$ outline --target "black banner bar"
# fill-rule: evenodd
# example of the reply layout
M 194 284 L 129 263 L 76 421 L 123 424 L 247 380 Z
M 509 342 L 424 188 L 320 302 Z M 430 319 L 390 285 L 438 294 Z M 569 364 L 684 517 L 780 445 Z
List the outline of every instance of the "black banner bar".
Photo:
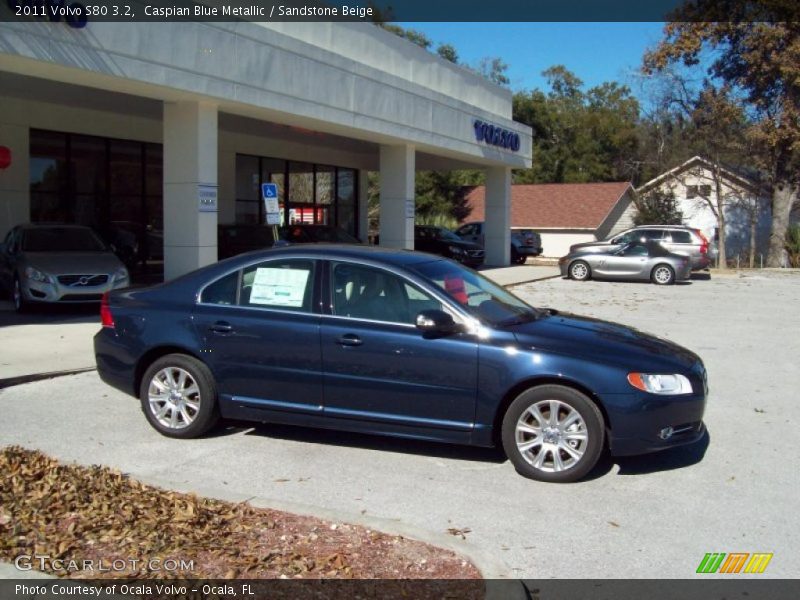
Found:
M 8 579 L 0 581 L 0 597 L 4 600 L 217 600 L 269 600 L 298 599 L 331 600 L 389 599 L 440 600 L 452 599 L 465 600 L 480 599 L 515 600 L 718 600 L 736 598 L 783 600 L 796 600 L 800 594 L 800 580 L 762 579 L 756 576 L 739 576 L 727 578 L 699 576 L 691 580 L 363 580 L 127 580 Z

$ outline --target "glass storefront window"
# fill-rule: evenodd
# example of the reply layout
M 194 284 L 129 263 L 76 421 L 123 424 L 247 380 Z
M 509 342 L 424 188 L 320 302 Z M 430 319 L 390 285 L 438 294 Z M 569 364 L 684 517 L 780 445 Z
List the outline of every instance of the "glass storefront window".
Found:
M 281 224 L 309 224 L 338 226 L 352 235 L 357 235 L 357 196 L 356 173 L 353 169 L 299 162 L 289 162 L 279 159 L 238 154 L 236 159 L 237 171 L 236 176 L 237 186 L 236 223 L 264 223 L 263 203 L 259 184 L 269 182 L 277 184 L 279 204 L 283 211 Z M 252 191 L 250 187 L 255 180 Z
M 115 245 L 121 258 L 132 268 L 163 257 L 163 149 L 159 144 L 38 130 L 30 130 L 30 173 L 31 221 L 56 221 L 80 223 L 94 228 L 106 241 Z

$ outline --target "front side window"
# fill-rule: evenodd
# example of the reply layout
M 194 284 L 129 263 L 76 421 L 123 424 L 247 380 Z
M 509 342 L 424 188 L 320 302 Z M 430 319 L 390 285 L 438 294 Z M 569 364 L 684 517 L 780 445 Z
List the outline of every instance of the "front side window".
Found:
M 448 261 L 434 261 L 416 265 L 411 268 L 443 290 L 446 294 L 474 316 L 495 326 L 501 326 L 535 319 L 539 314 L 537 310 L 492 282 L 475 272 L 456 263 Z
M 414 324 L 417 314 L 423 310 L 434 309 L 442 310 L 442 304 L 426 293 L 397 275 L 375 268 L 347 263 L 335 263 L 332 268 L 333 296 L 333 313 L 338 316 L 343 316 L 358 319 L 408 324 Z
M 270 260 L 243 269 L 239 294 L 239 304 L 245 306 L 278 309 L 301 312 L 311 312 L 312 304 L 313 272 L 313 261 L 304 259 Z

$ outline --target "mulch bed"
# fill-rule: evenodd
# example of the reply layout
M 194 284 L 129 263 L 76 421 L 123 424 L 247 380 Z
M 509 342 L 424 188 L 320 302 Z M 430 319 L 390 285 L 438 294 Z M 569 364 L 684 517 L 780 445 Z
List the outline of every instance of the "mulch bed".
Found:
M 474 565 L 452 552 L 400 536 L 384 534 L 364 527 L 205 498 L 159 489 L 106 467 L 63 464 L 39 452 L 15 446 L 0 449 L 0 560 L 12 562 L 20 555 L 47 555 L 60 561 L 61 569 L 47 563 L 41 570 L 62 577 L 76 578 L 199 579 L 238 578 L 252 579 L 275 578 L 475 579 L 482 577 Z M 192 561 L 190 570 L 163 570 L 168 560 Z M 115 568 L 98 574 L 97 564 Z M 84 568 L 84 561 L 93 561 L 94 570 Z

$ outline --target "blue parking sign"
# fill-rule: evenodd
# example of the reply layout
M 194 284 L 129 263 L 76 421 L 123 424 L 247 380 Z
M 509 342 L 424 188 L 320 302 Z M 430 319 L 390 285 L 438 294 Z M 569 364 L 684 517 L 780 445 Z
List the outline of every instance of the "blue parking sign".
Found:
M 273 183 L 263 183 L 261 187 L 262 187 L 262 195 L 264 199 L 273 198 L 277 199 L 278 193 L 277 184 Z
M 276 183 L 262 183 L 262 195 L 265 207 L 265 212 L 266 224 L 271 225 L 279 225 L 281 220 L 280 217 L 280 209 L 278 199 L 278 189 Z

